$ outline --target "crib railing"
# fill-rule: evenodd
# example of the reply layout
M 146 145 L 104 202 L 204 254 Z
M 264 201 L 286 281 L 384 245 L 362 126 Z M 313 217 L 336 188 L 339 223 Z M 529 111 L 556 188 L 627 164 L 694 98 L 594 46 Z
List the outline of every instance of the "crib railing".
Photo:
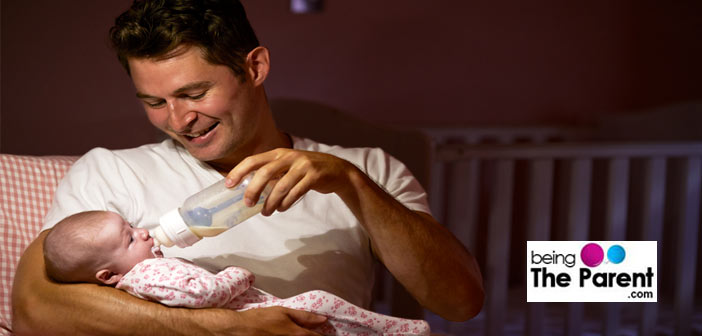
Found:
M 633 328 L 640 335 L 652 335 L 665 326 L 659 317 L 667 309 L 673 317 L 670 326 L 675 335 L 690 335 L 695 306 L 695 279 L 700 271 L 697 260 L 700 226 L 700 195 L 702 187 L 702 143 L 564 143 L 499 144 L 437 144 L 432 185 L 430 197 L 441 195 L 441 202 L 432 202 L 434 212 L 476 256 L 482 267 L 487 297 L 484 309 L 478 319 L 461 324 L 446 324 L 446 330 L 462 335 L 461 330 L 483 330 L 486 335 L 503 335 L 508 321 L 515 321 L 526 335 L 542 335 L 554 332 L 552 323 L 554 312 L 559 323 L 555 334 L 578 335 L 587 330 L 607 335 L 620 334 L 624 327 Z M 525 303 L 526 240 L 658 240 L 658 303 L 614 303 L 586 304 Z M 623 311 L 633 315 L 638 324 L 633 326 L 624 322 Z M 477 329 L 470 324 L 483 324 Z M 522 316 L 508 316 L 512 312 Z

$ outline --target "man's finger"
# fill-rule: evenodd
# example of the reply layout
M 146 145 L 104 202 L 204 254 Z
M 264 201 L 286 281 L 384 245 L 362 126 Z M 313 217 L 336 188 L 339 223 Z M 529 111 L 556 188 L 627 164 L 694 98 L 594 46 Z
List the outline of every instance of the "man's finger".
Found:
M 242 180 L 244 176 L 271 161 L 277 156 L 273 151 L 266 152 L 254 155 L 248 157 L 243 160 L 228 173 L 226 177 L 227 181 L 224 183 L 228 187 L 232 187 L 238 184 Z
M 303 327 L 308 328 L 313 328 L 321 325 L 327 320 L 326 316 L 304 311 L 291 309 L 288 312 L 288 316 L 297 324 Z

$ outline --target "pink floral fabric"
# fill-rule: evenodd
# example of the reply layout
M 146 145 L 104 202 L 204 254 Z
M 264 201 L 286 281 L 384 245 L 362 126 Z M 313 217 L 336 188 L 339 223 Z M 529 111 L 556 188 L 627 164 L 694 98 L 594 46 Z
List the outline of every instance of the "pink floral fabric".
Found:
M 217 307 L 241 310 L 274 306 L 280 306 L 317 313 L 328 317 L 327 322 L 314 331 L 327 335 L 429 335 L 430 330 L 426 321 L 402 319 L 372 312 L 356 306 L 330 293 L 318 290 L 306 292 L 286 299 L 278 298 L 252 286 L 254 282 L 254 275 L 246 269 L 235 267 L 228 267 L 215 275 L 202 268 L 179 259 L 171 258 L 156 258 L 145 260 L 137 265 L 123 277 L 116 287 L 138 297 L 172 306 L 196 308 Z

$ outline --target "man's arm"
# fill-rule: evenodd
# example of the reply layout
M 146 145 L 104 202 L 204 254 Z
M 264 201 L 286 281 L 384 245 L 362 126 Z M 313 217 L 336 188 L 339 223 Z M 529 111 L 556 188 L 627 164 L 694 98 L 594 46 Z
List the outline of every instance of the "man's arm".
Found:
M 355 166 L 349 162 L 328 154 L 280 148 L 246 158 L 228 174 L 228 185 L 234 185 L 249 172 L 256 170 L 256 174 L 247 188 L 245 196 L 247 204 L 253 204 L 269 181 L 277 179 L 275 186 L 266 200 L 262 213 L 269 216 L 274 210 L 285 211 L 308 191 L 313 190 L 322 193 L 337 193 L 352 211 L 369 234 L 374 251 L 392 274 L 413 296 L 420 304 L 447 319 L 461 321 L 476 316 L 482 307 L 484 296 L 480 271 L 474 258 L 468 251 L 451 233 L 428 214 L 410 210 L 392 197 Z
M 443 226 L 427 213 L 409 210 L 379 187 L 364 174 L 357 169 L 352 169 L 349 173 L 352 187 L 338 194 L 363 224 L 371 239 L 373 250 L 383 263 L 393 275 L 417 300 L 421 305 L 447 319 L 457 321 L 464 321 L 477 315 L 482 308 L 484 297 L 481 273 L 474 258 L 464 246 Z
M 113 288 L 89 284 L 59 284 L 48 278 L 44 270 L 43 249 L 43 242 L 48 231 L 45 231 L 28 247 L 20 260 L 15 276 L 12 295 L 13 315 L 13 332 L 18 335 L 185 335 L 211 334 L 213 335 L 284 334 L 316 335 L 300 326 L 311 328 L 325 321 L 317 315 L 305 312 L 281 308 L 277 309 L 257 309 L 241 312 L 225 309 L 199 309 L 171 308 L 136 298 L 122 291 Z

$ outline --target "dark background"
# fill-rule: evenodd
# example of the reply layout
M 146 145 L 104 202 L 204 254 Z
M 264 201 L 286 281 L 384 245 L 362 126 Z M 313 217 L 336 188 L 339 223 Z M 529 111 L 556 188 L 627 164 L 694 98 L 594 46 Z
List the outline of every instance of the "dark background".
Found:
M 588 126 L 608 116 L 639 113 L 652 107 L 701 99 L 702 57 L 702 1 L 602 0 L 584 2 L 499 0 L 495 1 L 327 0 L 322 14 L 291 14 L 288 0 L 243 0 L 262 43 L 272 51 L 272 71 L 266 85 L 269 97 L 303 98 L 331 105 L 377 124 L 396 124 L 415 127 L 436 126 L 521 126 L 544 125 Z M 20 154 L 81 154 L 93 147 L 124 148 L 155 141 L 160 135 L 151 127 L 134 96 L 133 87 L 108 46 L 107 32 L 115 17 L 130 5 L 130 0 L 90 1 L 2 0 L 0 152 Z

